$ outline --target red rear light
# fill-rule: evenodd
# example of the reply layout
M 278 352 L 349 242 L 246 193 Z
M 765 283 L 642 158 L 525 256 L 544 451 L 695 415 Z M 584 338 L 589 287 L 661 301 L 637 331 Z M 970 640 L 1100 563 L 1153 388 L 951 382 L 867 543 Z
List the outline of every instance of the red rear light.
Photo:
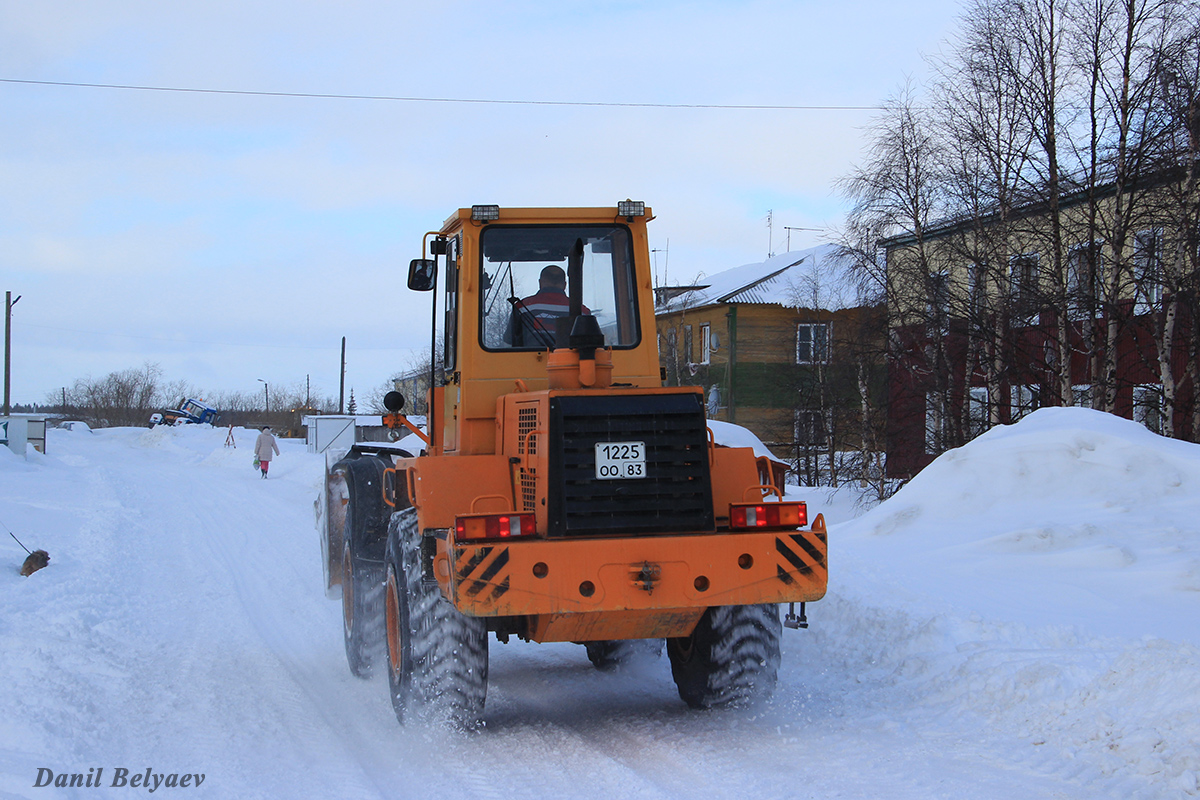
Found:
M 532 536 L 536 533 L 536 519 L 533 513 L 506 513 L 502 514 L 483 514 L 456 517 L 456 536 L 457 540 L 498 539 Z
M 797 528 L 807 524 L 807 511 L 805 502 L 773 502 L 753 504 L 730 504 L 730 529 L 739 530 Z

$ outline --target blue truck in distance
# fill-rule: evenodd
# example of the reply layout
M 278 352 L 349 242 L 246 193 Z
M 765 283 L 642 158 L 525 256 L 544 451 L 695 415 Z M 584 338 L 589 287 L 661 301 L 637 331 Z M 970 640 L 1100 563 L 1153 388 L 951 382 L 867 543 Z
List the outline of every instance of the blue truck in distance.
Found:
M 181 401 L 178 408 L 152 414 L 149 423 L 150 428 L 160 424 L 170 425 L 206 423 L 216 425 L 220 417 L 219 411 L 200 400 L 189 398 Z

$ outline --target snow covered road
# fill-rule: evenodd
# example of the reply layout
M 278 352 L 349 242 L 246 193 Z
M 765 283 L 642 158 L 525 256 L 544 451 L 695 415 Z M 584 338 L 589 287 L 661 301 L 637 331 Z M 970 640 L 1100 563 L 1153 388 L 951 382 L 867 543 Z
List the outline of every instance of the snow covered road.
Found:
M 0 646 L 0 798 L 135 796 L 146 788 L 111 787 L 115 772 L 205 775 L 201 786 L 153 791 L 216 798 L 600 797 L 999 798 L 1191 797 L 1200 771 L 1200 587 L 1191 586 L 1200 568 L 1200 447 L 1152 443 L 1088 418 L 1072 427 L 1104 455 L 1083 486 L 1062 476 L 1057 496 L 1023 512 L 1044 520 L 1072 487 L 1089 517 L 1038 527 L 1016 513 L 1008 520 L 963 524 L 987 504 L 964 496 L 1003 476 L 1003 449 L 1022 446 L 1000 438 L 962 449 L 993 465 L 966 489 L 945 476 L 971 474 L 969 457 L 926 488 L 915 481 L 901 495 L 855 521 L 849 498 L 810 497 L 830 520 L 831 595 L 809 609 L 810 631 L 786 631 L 779 690 L 770 705 L 754 711 L 693 713 L 678 699 L 665 658 L 640 661 L 616 675 L 594 671 L 579 645 L 492 644 L 486 728 L 471 735 L 395 724 L 383 679 L 355 680 L 344 665 L 339 604 L 324 598 L 312 509 L 324 462 L 287 439 L 265 482 L 250 468 L 250 432 L 238 431 L 238 449 L 224 448 L 225 432 L 204 427 L 50 432 L 49 453 L 22 460 L 0 448 L 0 522 L 30 547 L 49 550 L 51 566 L 25 579 L 16 574 L 25 552 L 0 532 Z M 1123 543 L 1138 495 L 1177 478 L 1179 491 L 1154 494 L 1153 540 Z M 35 787 L 43 769 L 70 776 L 103 768 L 101 788 Z M 1130 486 L 1120 508 L 1091 503 L 1110 472 Z M 1129 601 L 1110 592 L 1123 580 L 1156 582 Z M 936 513 L 938 490 L 954 499 L 952 512 Z M 1133 632 L 1158 607 L 1160 619 Z M 1024 444 L 1032 464 L 1047 459 Z

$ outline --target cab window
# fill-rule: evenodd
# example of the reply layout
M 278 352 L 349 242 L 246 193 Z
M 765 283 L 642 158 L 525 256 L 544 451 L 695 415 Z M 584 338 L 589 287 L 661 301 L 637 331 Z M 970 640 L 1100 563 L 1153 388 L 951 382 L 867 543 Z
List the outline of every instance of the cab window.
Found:
M 484 230 L 481 237 L 481 284 L 484 290 L 481 306 L 481 343 L 486 350 L 542 350 L 554 348 L 557 319 L 569 316 L 571 294 L 577 293 L 581 302 L 580 312 L 596 317 L 608 347 L 627 348 L 636 346 L 640 340 L 634 278 L 632 242 L 629 229 L 618 225 L 578 225 L 513 226 L 493 225 Z M 570 286 L 571 251 L 582 253 L 578 286 Z

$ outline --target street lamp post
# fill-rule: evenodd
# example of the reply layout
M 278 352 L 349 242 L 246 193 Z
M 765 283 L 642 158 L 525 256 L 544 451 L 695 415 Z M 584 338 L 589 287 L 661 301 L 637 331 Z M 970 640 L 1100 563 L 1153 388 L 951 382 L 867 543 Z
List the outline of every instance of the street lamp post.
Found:
M 260 382 L 264 382 L 264 399 L 265 411 L 269 414 L 269 383 L 263 379 L 256 379 Z

